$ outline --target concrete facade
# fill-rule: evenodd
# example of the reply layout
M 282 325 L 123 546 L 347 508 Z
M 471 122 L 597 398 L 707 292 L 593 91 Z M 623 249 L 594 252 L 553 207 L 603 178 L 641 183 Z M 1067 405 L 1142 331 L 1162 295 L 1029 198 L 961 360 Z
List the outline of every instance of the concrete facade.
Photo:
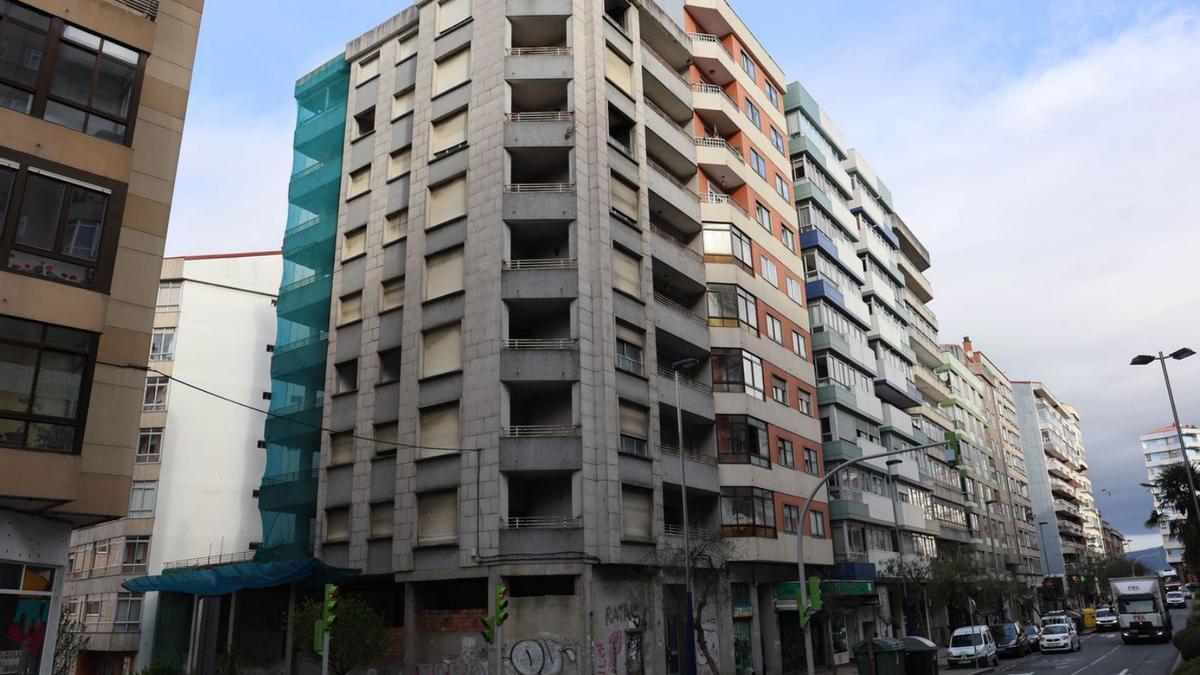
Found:
M 1174 424 L 1151 431 L 1141 436 L 1139 440 L 1149 480 L 1153 481 L 1158 475 L 1162 467 L 1178 463 L 1184 460 L 1184 452 L 1179 443 L 1179 434 Z M 1179 574 L 1183 561 L 1183 545 L 1178 539 L 1171 536 L 1166 522 L 1159 526 L 1167 561 Z M 1182 433 L 1187 459 L 1194 462 L 1200 459 L 1200 430 L 1193 425 L 1184 424 Z M 1171 518 L 1178 519 L 1180 515 L 1172 511 L 1168 514 Z M 1122 548 L 1116 548 L 1119 555 Z

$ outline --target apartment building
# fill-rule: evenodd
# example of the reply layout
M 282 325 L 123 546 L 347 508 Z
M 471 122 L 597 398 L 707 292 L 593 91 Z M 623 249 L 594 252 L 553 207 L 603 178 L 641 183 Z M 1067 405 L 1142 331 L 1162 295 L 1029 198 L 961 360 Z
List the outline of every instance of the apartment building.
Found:
M 1200 430 L 1195 425 L 1185 424 L 1182 429 L 1184 448 L 1180 447 L 1178 430 L 1173 424 L 1150 431 L 1139 438 L 1149 481 L 1154 480 L 1163 467 L 1184 461 L 1186 447 L 1186 459 L 1193 462 L 1200 460 Z M 1167 524 L 1163 523 L 1159 526 L 1167 561 L 1180 575 L 1183 562 L 1183 545 L 1178 539 L 1170 536 Z M 1168 509 L 1171 518 L 1181 518 L 1180 514 Z
M 1120 558 L 1124 557 L 1126 540 L 1122 532 L 1116 529 L 1106 520 L 1102 520 L 1102 528 L 1105 545 L 1105 556 L 1109 558 Z
M 149 353 L 157 279 L 165 237 L 202 5 L 202 0 L 26 0 L 0 3 L 0 152 L 0 378 L 0 528 L 7 535 L 0 559 L 0 585 L 0 615 L 13 618 L 13 628 L 0 635 L 0 660 L 23 673 L 50 673 L 71 529 L 125 516 L 137 443 L 138 413 L 144 387 L 143 366 Z
M 1063 575 L 1085 557 L 1103 555 L 1089 541 L 1086 528 L 1093 519 L 1099 529 L 1099 520 L 1090 480 L 1086 475 L 1087 463 L 1079 416 L 1075 409 L 1058 398 L 1041 382 L 1014 382 L 1013 387 L 1022 447 L 1030 481 L 1030 493 L 1038 523 L 1044 573 L 1048 575 Z
M 183 382 L 241 401 L 259 401 L 269 394 L 270 345 L 274 337 L 274 300 L 282 263 L 278 252 L 166 258 L 163 263 L 149 354 L 151 372 L 147 374 L 127 517 L 72 532 L 63 607 L 82 625 L 89 641 L 77 665 L 80 673 L 130 673 L 150 665 L 154 649 L 158 595 L 127 592 L 121 584 L 136 576 L 186 568 L 217 559 L 245 558 L 262 539 L 255 494 L 265 461 L 258 447 L 263 414 L 220 400 Z
M 994 502 L 985 504 L 987 515 L 997 528 L 996 537 L 1003 541 L 1002 560 L 995 561 L 996 565 L 1031 588 L 1040 586 L 1042 575 L 1036 517 L 1029 491 L 1029 480 L 1024 454 L 1020 444 L 1020 433 L 1012 383 L 998 366 L 981 351 L 976 350 L 970 338 L 965 337 L 962 344 L 963 353 L 971 370 L 985 384 L 984 411 L 986 419 L 985 444 L 990 454 L 988 470 L 998 488 L 993 494 Z

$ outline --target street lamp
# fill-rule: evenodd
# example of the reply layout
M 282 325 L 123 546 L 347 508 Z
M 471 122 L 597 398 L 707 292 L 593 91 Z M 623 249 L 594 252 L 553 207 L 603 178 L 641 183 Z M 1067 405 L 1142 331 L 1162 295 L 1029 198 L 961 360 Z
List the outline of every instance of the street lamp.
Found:
M 1193 514 L 1195 518 L 1200 519 L 1200 500 L 1197 496 L 1192 463 L 1188 457 L 1178 413 L 1165 361 L 1169 358 L 1176 360 L 1182 360 L 1197 353 L 1189 348 L 1183 347 L 1166 356 L 1160 351 L 1157 356 L 1153 356 L 1144 354 L 1136 356 L 1131 360 L 1130 365 L 1147 365 L 1157 360 L 1160 363 L 1171 408 L 1178 440 L 1184 461 L 1193 503 Z
M 896 466 L 904 462 L 900 459 L 894 457 L 885 461 L 888 466 L 895 536 L 899 566 L 898 565 L 902 594 L 902 617 L 904 621 L 905 634 L 908 634 L 908 597 L 904 566 L 903 549 L 898 513 L 898 498 L 896 486 Z
M 686 490 L 686 465 L 684 457 L 684 445 L 681 408 L 680 403 L 679 374 L 680 370 L 692 367 L 700 362 L 695 358 L 685 358 L 671 364 L 674 382 L 677 439 L 679 454 L 683 531 L 685 584 L 686 594 L 686 609 L 685 622 L 687 638 L 685 644 L 685 675 L 696 675 L 697 669 L 694 629 L 693 602 L 693 594 L 691 574 L 691 562 L 692 552 L 690 548 L 688 505 Z

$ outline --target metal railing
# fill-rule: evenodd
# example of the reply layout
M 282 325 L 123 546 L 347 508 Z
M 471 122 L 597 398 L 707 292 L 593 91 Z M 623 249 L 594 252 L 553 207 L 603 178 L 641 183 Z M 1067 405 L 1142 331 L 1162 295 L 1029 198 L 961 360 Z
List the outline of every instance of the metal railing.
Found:
M 658 292 L 653 292 L 653 299 L 657 303 L 682 314 L 689 319 L 702 325 L 707 325 L 707 319 L 699 314 L 685 307 L 676 301 Z
M 516 338 L 512 339 L 504 339 L 502 343 L 503 349 L 512 350 L 569 350 L 573 349 L 577 346 L 578 342 L 577 338 L 544 339 L 530 338 Z
M 665 178 L 671 183 L 677 187 L 698 200 L 699 198 L 698 194 L 680 180 L 669 171 L 648 157 L 647 162 L 651 169 Z
M 668 71 L 673 73 L 686 85 L 690 84 L 689 80 L 684 75 L 680 73 L 656 51 L 647 44 L 643 44 L 643 48 L 657 61 L 668 69 Z
M 740 162 L 744 163 L 745 161 L 740 151 L 728 143 L 725 139 L 716 137 L 694 137 L 694 144 L 698 147 L 704 147 L 723 148 L 727 151 Z
M 685 136 L 690 134 L 677 122 L 668 114 L 648 98 L 644 98 L 643 100 L 647 108 L 653 112 L 662 119 Z
M 650 230 L 664 239 L 670 244 L 677 248 L 685 255 L 699 262 L 703 262 L 703 255 L 691 248 L 686 244 L 680 241 L 667 231 L 659 226 L 655 225 L 652 221 L 650 225 Z
M 294 236 L 318 224 L 321 220 L 320 216 L 313 216 L 298 224 L 293 228 L 285 230 L 284 234 L 285 238 Z
M 553 55 L 571 55 L 573 49 L 569 46 L 542 46 L 540 47 L 524 47 L 506 48 L 505 53 L 509 56 Z
M 865 498 L 862 490 L 841 486 L 833 486 L 828 488 L 829 500 L 841 500 L 865 503 Z
M 706 93 L 719 94 L 736 110 L 741 111 L 741 107 L 738 104 L 721 86 L 713 84 L 700 82 L 690 84 L 694 93 Z
M 272 417 L 284 417 L 315 408 L 321 408 L 323 405 L 323 397 L 317 398 L 312 401 L 303 401 L 278 408 L 269 410 Z
M 712 389 L 709 385 L 690 377 L 680 375 L 679 380 L 680 384 L 694 390 L 706 393 L 711 393 Z M 669 379 L 674 379 L 675 371 L 663 365 L 658 365 L 657 370 L 658 374 Z
M 726 194 L 707 192 L 700 194 L 700 199 L 702 203 L 707 203 L 733 206 L 741 213 L 748 218 L 752 218 L 746 208 Z
M 506 519 L 501 519 L 502 528 L 510 530 L 523 529 L 570 529 L 582 527 L 582 516 L 511 516 Z
M 282 295 L 289 292 L 295 291 L 313 284 L 322 279 L 329 278 L 330 275 L 324 274 L 315 274 L 280 287 L 278 293 Z
M 579 435 L 581 428 L 577 425 L 512 425 L 503 428 L 503 436 L 509 438 L 535 438 L 558 437 L 567 437 Z
M 570 121 L 574 119 L 574 111 L 530 111 L 528 112 L 511 112 L 504 114 L 507 120 L 515 122 L 545 122 Z
M 575 191 L 575 184 L 571 183 L 514 183 L 505 185 L 505 192 L 512 193 L 554 193 L 571 192 Z
M 674 457 L 678 457 L 681 455 L 686 459 L 700 463 L 717 466 L 717 458 L 692 449 L 682 449 L 673 445 L 662 443 L 660 446 L 660 452 L 664 455 Z
M 137 635 L 140 631 L 140 619 L 131 621 L 125 621 L 121 622 L 115 621 L 100 622 L 99 619 L 89 620 L 86 617 L 82 623 L 83 632 L 88 635 L 103 635 L 107 634 L 116 635 Z
M 295 482 L 303 480 L 315 480 L 319 474 L 319 468 L 314 468 L 308 471 L 300 471 L 263 477 L 261 483 L 262 487 Z
M 147 568 L 147 563 L 121 563 L 97 568 L 90 568 L 74 570 L 68 570 L 68 580 L 81 580 L 102 577 L 131 574 L 140 574 L 145 572 Z
M 322 331 L 318 333 L 302 339 L 291 342 L 281 346 L 277 346 L 273 353 L 275 356 L 286 354 L 290 352 L 327 339 L 328 335 L 328 331 Z
M 716 530 L 695 527 L 685 527 L 682 525 L 665 523 L 663 527 L 663 534 L 667 536 L 683 536 L 686 531 L 690 539 L 703 541 L 716 536 L 717 532 Z
M 163 565 L 164 570 L 171 569 L 200 568 L 230 563 L 246 562 L 253 559 L 255 552 L 251 550 L 220 554 L 168 562 Z
M 577 259 L 573 258 L 553 258 L 549 259 L 528 259 L 506 260 L 502 262 L 502 269 L 507 270 L 535 270 L 558 269 L 575 269 L 577 266 Z
M 111 0 L 111 1 L 124 6 L 144 16 L 151 21 L 155 21 L 159 10 L 159 0 Z
M 718 44 L 732 60 L 733 55 L 721 40 L 715 35 L 703 33 L 693 33 L 689 32 L 688 35 L 694 42 L 704 42 Z

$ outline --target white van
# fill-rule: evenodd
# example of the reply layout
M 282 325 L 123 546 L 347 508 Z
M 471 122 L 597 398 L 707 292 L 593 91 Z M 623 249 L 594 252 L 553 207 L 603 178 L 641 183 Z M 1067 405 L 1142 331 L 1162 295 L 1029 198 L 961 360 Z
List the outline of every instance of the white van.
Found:
M 994 667 L 999 664 L 996 645 L 987 626 L 978 625 L 958 628 L 952 633 L 947 660 L 949 668 L 963 667 L 988 666 Z

